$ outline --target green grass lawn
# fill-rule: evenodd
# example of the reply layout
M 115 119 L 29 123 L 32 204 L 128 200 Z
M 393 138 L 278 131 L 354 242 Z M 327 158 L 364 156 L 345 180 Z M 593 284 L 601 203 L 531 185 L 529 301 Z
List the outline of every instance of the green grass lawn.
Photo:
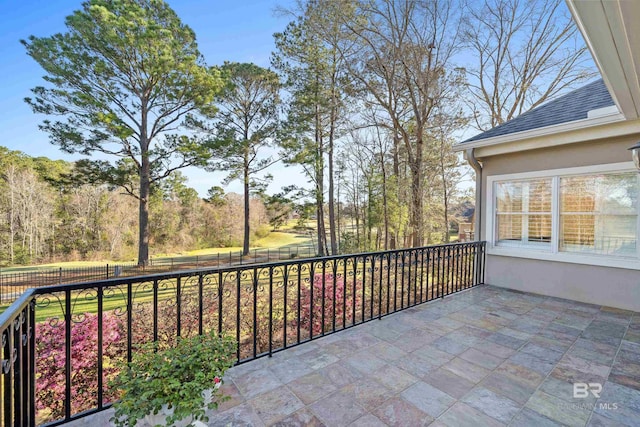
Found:
M 308 246 L 312 244 L 311 238 L 307 235 L 290 232 L 278 231 L 269 233 L 266 237 L 254 241 L 250 250 L 258 249 L 258 251 L 269 248 L 274 249 L 285 247 Z M 88 261 L 61 262 L 28 266 L 23 266 L 5 267 L 0 270 L 3 273 L 18 273 L 49 270 L 60 268 L 66 269 L 98 267 L 103 267 L 107 264 L 117 264 L 134 263 L 135 259 L 118 261 L 110 260 Z M 212 255 L 227 255 L 231 252 L 236 253 L 243 249 L 240 247 L 220 247 L 216 248 L 209 248 L 170 254 L 159 254 L 151 256 L 153 260 L 169 259 L 173 259 L 176 263 L 180 263 L 180 257 L 188 257 Z

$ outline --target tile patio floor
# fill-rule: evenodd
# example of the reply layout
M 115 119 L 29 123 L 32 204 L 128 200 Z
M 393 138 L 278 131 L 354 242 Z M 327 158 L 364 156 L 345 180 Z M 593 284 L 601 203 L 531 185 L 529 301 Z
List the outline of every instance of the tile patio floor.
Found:
M 480 287 L 426 304 L 313 341 L 266 358 L 235 367 L 229 371 L 224 389 L 232 397 L 210 419 L 209 425 L 356 426 L 463 426 L 640 425 L 640 314 L 564 300 L 514 292 L 488 286 Z M 600 397 L 573 398 L 573 382 L 600 383 L 603 387 Z
M 573 426 L 640 425 L 640 314 L 553 298 L 515 292 L 489 286 L 479 287 L 435 301 L 319 339 L 256 361 L 235 367 L 228 372 L 223 390 L 232 397 L 210 416 L 210 426 L 407 426 L 542 426 L 565 425 Z M 573 398 L 573 382 L 603 384 L 600 397 Z

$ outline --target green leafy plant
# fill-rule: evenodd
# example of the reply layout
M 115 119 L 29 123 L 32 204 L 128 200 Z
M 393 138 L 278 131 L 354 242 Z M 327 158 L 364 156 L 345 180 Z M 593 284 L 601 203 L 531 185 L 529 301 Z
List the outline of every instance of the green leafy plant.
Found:
M 157 342 L 142 345 L 133 355 L 132 360 L 111 383 L 111 387 L 119 389 L 122 393 L 120 401 L 114 404 L 115 414 L 112 420 L 117 426 L 135 426 L 138 420 L 150 414 L 158 414 L 164 407 L 174 411 L 166 419 L 166 425 L 170 426 L 191 416 L 191 421 L 208 421 L 204 410 L 217 408 L 218 402 L 225 400 L 217 386 L 221 383 L 224 372 L 234 364 L 237 342 L 230 337 L 220 337 L 214 332 L 185 338 L 179 337 L 175 346 L 168 347 Z M 211 402 L 207 404 L 202 392 L 213 389 Z

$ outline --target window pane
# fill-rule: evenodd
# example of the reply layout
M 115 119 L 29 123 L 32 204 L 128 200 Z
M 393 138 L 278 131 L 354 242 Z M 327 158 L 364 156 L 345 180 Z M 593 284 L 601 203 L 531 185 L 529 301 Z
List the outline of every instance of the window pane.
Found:
M 541 180 L 537 181 L 533 181 L 529 182 L 529 212 L 551 212 L 551 180 Z
M 624 174 L 607 174 L 561 178 L 560 185 L 560 250 L 570 252 L 581 252 L 623 256 L 636 256 L 637 231 L 638 176 L 634 172 Z
M 546 215 L 528 215 L 528 241 L 533 242 L 551 242 L 552 219 L 550 214 Z
M 522 241 L 522 215 L 512 215 L 498 214 L 496 219 L 497 221 L 497 225 L 496 229 L 498 230 L 497 235 L 499 241 Z
M 504 182 L 496 183 L 496 238 L 497 244 L 504 243 L 517 244 L 526 246 L 543 244 L 547 247 L 551 241 L 551 194 L 552 188 L 551 179 Z
M 504 212 L 522 212 L 522 186 L 517 183 L 499 183 L 497 187 L 497 211 L 501 213 Z
M 585 176 L 561 178 L 561 212 L 582 212 L 597 213 L 636 214 L 638 197 L 637 178 L 635 172 L 625 174 L 616 174 Z

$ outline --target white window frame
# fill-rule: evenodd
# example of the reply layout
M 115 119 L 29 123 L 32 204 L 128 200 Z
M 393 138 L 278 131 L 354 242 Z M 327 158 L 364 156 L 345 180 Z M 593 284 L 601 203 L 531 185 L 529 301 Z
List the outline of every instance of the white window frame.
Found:
M 523 212 L 529 212 L 526 216 L 522 214 L 523 218 L 522 223 L 522 237 L 520 242 L 510 241 L 503 241 L 498 245 L 501 247 L 511 247 L 547 251 L 553 243 L 553 214 L 554 204 L 553 200 L 555 187 L 553 179 L 551 179 L 551 193 L 552 201 L 551 205 L 552 223 L 552 238 L 550 243 L 542 242 L 528 242 L 528 235 L 529 231 L 528 222 L 529 216 L 536 213 L 541 214 L 537 212 L 531 213 L 528 206 L 530 201 L 529 197 L 530 189 L 531 188 L 527 187 L 527 196 L 524 198 L 524 186 L 523 189 Z M 525 182 L 534 180 L 537 178 L 529 178 L 525 179 L 519 179 L 518 182 Z M 493 240 L 495 243 L 496 239 L 495 230 L 494 229 Z M 494 208 L 492 220 L 495 220 L 495 210 Z M 492 190 L 495 190 L 495 184 L 492 185 Z M 549 177 L 540 177 L 542 178 L 549 179 Z M 504 180 L 499 180 L 497 182 L 501 182 Z M 518 215 L 517 211 L 514 215 Z
M 639 175 L 638 181 L 640 186 L 640 175 L 632 162 L 617 163 L 579 167 L 487 176 L 485 217 L 486 225 L 487 254 L 492 255 L 543 260 L 570 263 L 640 270 L 640 201 L 638 206 L 636 257 L 619 257 L 608 255 L 573 253 L 559 251 L 560 214 L 559 209 L 560 178 L 568 176 L 591 175 L 602 173 L 619 173 L 634 172 Z M 533 245 L 529 246 L 508 245 L 502 244 L 496 246 L 495 213 L 495 190 L 497 182 L 537 179 L 542 178 L 552 178 L 552 198 L 551 202 L 552 222 L 552 237 L 550 246 L 542 247 Z

